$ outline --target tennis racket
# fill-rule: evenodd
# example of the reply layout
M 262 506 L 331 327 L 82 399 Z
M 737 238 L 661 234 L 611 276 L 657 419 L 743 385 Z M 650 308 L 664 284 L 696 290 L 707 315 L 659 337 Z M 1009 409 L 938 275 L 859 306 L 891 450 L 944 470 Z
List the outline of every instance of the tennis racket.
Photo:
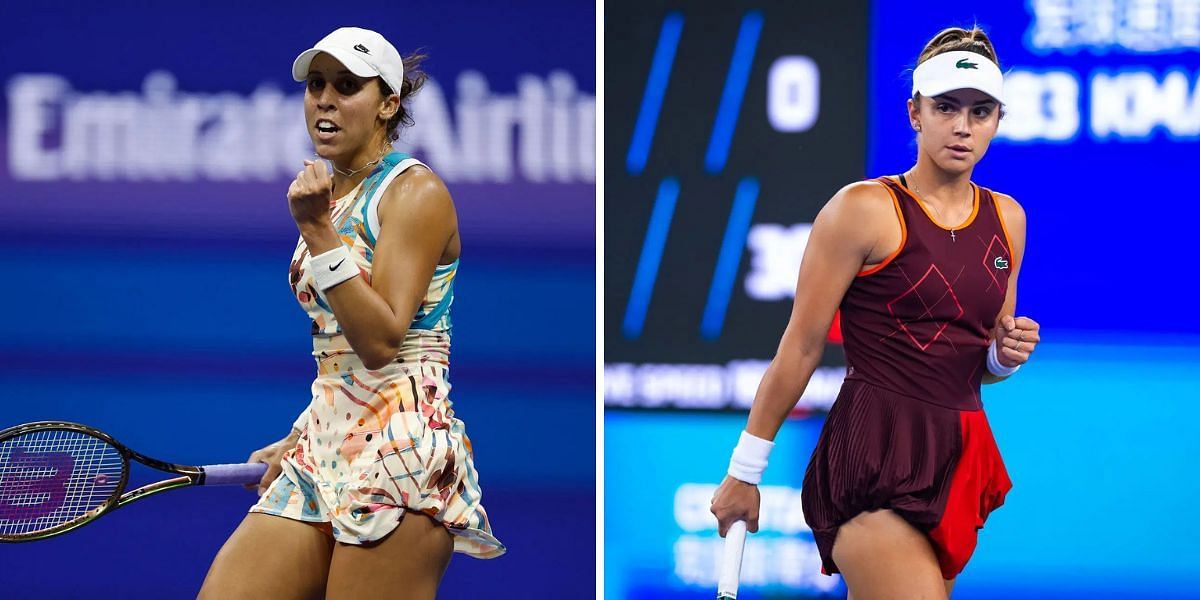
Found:
M 747 531 L 745 521 L 739 520 L 731 524 L 725 538 L 721 568 L 718 584 L 717 600 L 736 600 L 739 585 L 740 573 L 744 547 Z
M 195 485 L 224 485 L 257 483 L 266 471 L 267 464 L 230 464 L 199 466 L 178 465 L 153 459 L 133 451 L 99 430 L 75 423 L 46 421 L 20 425 L 0 431 L 0 542 L 18 542 L 44 539 L 70 531 L 118 508 L 145 497 L 165 491 Z M 127 492 L 131 459 L 149 467 L 180 476 L 149 484 Z

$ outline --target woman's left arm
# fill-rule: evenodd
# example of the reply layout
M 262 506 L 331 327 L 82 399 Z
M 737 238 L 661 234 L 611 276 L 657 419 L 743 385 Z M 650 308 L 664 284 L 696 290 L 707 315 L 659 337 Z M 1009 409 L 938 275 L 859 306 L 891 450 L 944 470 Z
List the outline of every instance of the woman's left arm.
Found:
M 325 291 L 325 295 L 347 341 L 368 369 L 382 368 L 396 356 L 417 310 L 425 295 L 438 263 L 457 228 L 456 214 L 449 193 L 438 176 L 423 168 L 414 168 L 397 177 L 389 186 L 380 201 L 380 226 L 372 263 L 372 280 L 370 284 L 361 277 L 354 277 Z M 298 222 L 301 233 L 314 256 L 335 248 L 341 242 L 329 221 L 309 224 Z
M 997 360 L 1004 366 L 1018 366 L 1027 362 L 1040 339 L 1040 324 L 1027 317 L 1015 317 L 1018 277 L 1023 262 L 1026 234 L 1026 216 L 1022 207 L 1010 196 L 997 193 L 994 196 L 998 204 L 1011 245 L 1012 263 L 1005 300 L 995 322 L 991 337 L 998 345 Z M 996 376 L 989 371 L 985 371 L 982 382 L 988 384 L 1004 380 L 1008 378 Z

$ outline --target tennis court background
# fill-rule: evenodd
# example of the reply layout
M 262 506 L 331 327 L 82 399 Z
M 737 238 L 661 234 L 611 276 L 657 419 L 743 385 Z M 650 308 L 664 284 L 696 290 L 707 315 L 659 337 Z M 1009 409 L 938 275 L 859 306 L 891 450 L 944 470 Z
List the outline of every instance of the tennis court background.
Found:
M 234 462 L 283 435 L 310 398 L 309 324 L 287 287 L 287 267 L 297 236 L 283 195 L 309 147 L 299 100 L 303 87 L 289 78 L 292 59 L 335 27 L 352 24 L 379 30 L 404 53 L 424 47 L 432 80 L 413 106 L 417 126 L 401 139 L 446 180 L 458 206 L 464 246 L 457 288 L 452 377 L 455 408 L 473 441 L 487 509 L 509 555 L 491 562 L 455 557 L 442 590 L 445 598 L 562 597 L 562 590 L 593 587 L 595 558 L 594 481 L 594 5 L 532 1 L 497 12 L 468 2 L 417 2 L 337 8 L 317 2 L 160 4 L 135 2 L 14 4 L 6 6 L 0 87 L 0 251 L 8 264 L 7 331 L 0 376 L 5 391 L 0 426 L 41 419 L 73 420 L 99 427 L 144 454 L 181 463 Z M 144 500 L 67 536 L 33 544 L 0 546 L 0 596 L 192 598 L 214 554 L 255 498 L 249 491 L 222 488 L 186 490 Z
M 809 222 L 836 189 L 858 179 L 902 172 L 917 152 L 905 113 L 911 69 L 923 44 L 945 26 L 981 24 L 991 34 L 1007 75 L 1008 114 L 974 180 L 1021 200 L 1029 216 L 1028 249 L 1017 310 L 1043 324 L 1043 341 L 1032 364 L 1010 382 L 984 389 L 984 402 L 1015 487 L 981 533 L 979 551 L 958 582 L 954 598 L 1191 598 L 1197 595 L 1199 522 L 1189 516 L 1198 446 L 1200 338 L 1189 259 L 1200 206 L 1183 190 L 1200 157 L 1200 4 L 1190 1 L 1014 1 L 917 6 L 902 2 L 755 3 L 606 2 L 606 66 L 623 56 L 629 68 L 606 71 L 605 250 L 605 514 L 638 513 L 641 520 L 605 519 L 606 596 L 613 599 L 689 598 L 713 591 L 720 546 L 706 503 L 724 470 L 761 374 L 785 326 Z M 815 550 L 798 506 L 801 479 L 823 418 L 845 372 L 840 345 L 832 343 L 794 418 L 785 425 L 764 482 L 764 511 L 774 514 L 747 546 L 745 598 L 801 598 L 844 594 L 834 581 L 816 574 Z

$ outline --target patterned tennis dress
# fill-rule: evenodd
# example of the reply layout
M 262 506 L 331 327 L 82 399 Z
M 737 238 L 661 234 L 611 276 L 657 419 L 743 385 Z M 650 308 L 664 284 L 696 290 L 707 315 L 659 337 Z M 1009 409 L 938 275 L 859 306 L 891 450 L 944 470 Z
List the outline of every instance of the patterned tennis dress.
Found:
M 339 542 L 359 544 L 380 540 L 397 526 L 408 510 L 422 512 L 443 524 L 454 537 L 454 551 L 486 559 L 504 554 L 505 548 L 493 535 L 484 509 L 470 442 L 462 422 L 455 417 L 449 397 L 448 367 L 454 282 L 458 261 L 437 267 L 396 359 L 379 370 L 367 369 L 346 342 L 333 313 L 309 272 L 311 256 L 302 237 L 291 261 L 290 282 L 294 295 L 312 320 L 313 352 L 317 368 L 310 405 L 295 423 L 301 434 L 298 444 L 284 455 L 281 474 L 251 510 L 308 522 L 327 524 L 327 531 Z M 349 247 L 365 281 L 371 282 L 373 254 L 379 228 L 378 205 L 383 193 L 397 175 L 422 162 L 395 151 L 386 156 L 357 188 L 332 203 L 332 218 L 343 244 Z

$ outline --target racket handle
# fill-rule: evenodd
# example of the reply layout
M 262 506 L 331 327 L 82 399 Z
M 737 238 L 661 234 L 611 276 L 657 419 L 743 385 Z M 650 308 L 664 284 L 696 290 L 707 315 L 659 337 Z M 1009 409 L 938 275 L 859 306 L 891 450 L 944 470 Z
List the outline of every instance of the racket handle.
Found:
M 227 464 L 209 465 L 201 467 L 205 474 L 204 485 L 234 485 L 255 484 L 259 482 L 267 470 L 268 465 L 264 463 L 245 463 L 241 464 Z
M 746 537 L 746 522 L 739 520 L 731 524 L 725 538 L 720 576 L 718 582 L 718 600 L 735 600 L 737 596 L 744 545 Z

